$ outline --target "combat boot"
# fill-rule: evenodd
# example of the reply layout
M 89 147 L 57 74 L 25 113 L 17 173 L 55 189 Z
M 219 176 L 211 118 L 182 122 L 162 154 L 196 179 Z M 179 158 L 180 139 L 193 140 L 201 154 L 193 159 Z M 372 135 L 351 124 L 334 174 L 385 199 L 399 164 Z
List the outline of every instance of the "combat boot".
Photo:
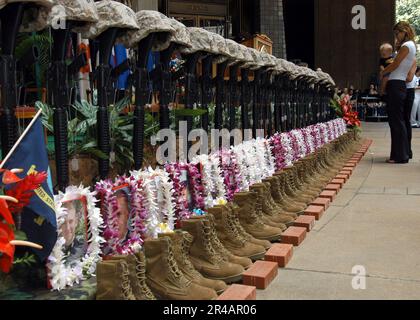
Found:
M 281 208 L 287 212 L 289 212 L 293 214 L 294 215 L 299 215 L 303 213 L 305 208 L 306 208 L 304 204 L 299 204 L 295 203 L 292 199 L 287 196 L 284 190 L 283 181 L 283 180 L 279 174 L 280 173 L 277 173 L 271 177 L 273 180 L 275 187 L 277 195 L 276 197 L 276 201 Z M 291 216 L 294 217 L 296 216 Z
M 297 167 L 297 173 L 300 179 L 300 180 L 304 186 L 305 194 L 309 194 L 315 197 L 318 197 L 323 188 L 325 184 L 321 181 L 318 181 L 314 180 L 312 171 L 307 165 L 308 161 L 304 161 L 303 158 L 299 163 Z
M 271 246 L 271 242 L 267 240 L 263 240 L 259 239 L 256 238 L 246 231 L 242 225 L 239 220 L 238 214 L 238 210 L 234 210 L 235 205 L 237 207 L 234 203 L 231 202 L 226 205 L 229 210 L 229 216 L 235 228 L 238 232 L 247 242 L 255 244 L 261 246 L 266 250 L 268 250 Z M 255 259 L 260 259 L 256 257 L 255 257 Z
M 238 256 L 229 251 L 219 239 L 216 231 L 215 220 L 214 216 L 211 214 L 206 214 L 207 222 L 205 222 L 209 227 L 211 231 L 212 237 L 211 235 L 212 244 L 216 251 L 218 253 L 227 261 L 232 263 L 241 265 L 245 270 L 249 268 L 252 264 L 251 258 Z
M 280 223 L 285 226 L 280 226 L 283 232 L 288 226 L 293 225 L 294 219 L 287 215 L 281 214 L 281 210 L 270 205 L 269 198 L 271 197 L 271 193 L 268 189 L 265 183 L 261 183 L 259 184 L 255 184 L 249 188 L 257 192 L 259 198 L 262 203 L 262 211 L 268 218 L 276 223 Z
M 176 262 L 180 270 L 184 275 L 187 279 L 191 280 L 195 284 L 215 290 L 218 295 L 222 294 L 227 288 L 227 286 L 224 281 L 218 280 L 214 280 L 206 278 L 203 276 L 195 269 L 190 260 L 189 252 L 191 245 L 193 242 L 193 238 L 188 232 L 181 230 L 177 230 L 173 233 L 159 234 L 159 238 L 166 236 L 170 238 L 173 244 L 173 250 Z
M 146 272 L 147 278 L 147 284 L 158 299 L 171 300 L 212 300 L 217 298 L 217 294 L 215 290 L 198 285 L 187 279 L 183 273 L 179 269 L 174 257 L 170 238 L 166 237 L 156 239 L 149 239 L 144 242 L 144 247 L 147 264 L 147 268 Z
M 238 215 L 240 222 L 246 231 L 256 238 L 261 240 L 276 241 L 280 239 L 282 231 L 281 229 L 269 226 L 264 224 L 261 218 L 260 213 L 257 213 L 256 207 L 256 203 L 255 198 L 251 198 L 252 193 L 246 192 L 239 192 L 234 195 L 234 203 L 238 206 L 233 208 Z
M 102 261 L 97 264 L 96 274 L 97 276 L 97 287 L 96 300 L 136 300 L 131 287 L 130 280 L 129 268 L 126 261 L 122 260 L 111 260 L 107 261 Z
M 284 170 L 283 170 L 276 172 L 275 175 L 279 179 L 280 183 L 280 188 L 282 195 L 282 199 L 288 204 L 295 207 L 299 208 L 302 212 L 307 208 L 307 204 L 298 200 L 297 196 L 291 188 L 288 180 L 289 172 Z
M 221 205 L 208 209 L 208 213 L 214 217 L 215 227 L 218 237 L 225 247 L 227 249 L 235 255 L 241 257 L 246 257 L 252 260 L 255 260 L 263 258 L 265 254 L 265 248 L 250 241 L 241 234 L 239 229 L 235 225 L 235 218 L 231 214 L 229 207 L 225 205 Z
M 273 176 L 263 179 L 263 181 L 269 189 L 270 194 L 271 192 L 271 199 L 274 207 L 275 204 L 275 206 L 280 213 L 285 214 L 295 219 L 297 216 L 295 213 L 284 210 L 282 203 L 281 193 L 279 189 L 277 177 Z
M 144 253 L 140 252 L 135 255 L 120 255 L 112 256 L 110 260 L 124 260 L 128 265 L 129 277 L 132 289 L 134 295 L 136 300 L 156 300 L 151 290 L 147 285 L 146 280 L 146 269 Z
M 285 168 L 284 170 L 286 171 L 288 184 L 286 186 L 286 192 L 288 192 L 288 195 L 297 197 L 296 198 L 296 199 L 308 205 L 313 201 L 315 197 L 311 195 L 307 195 L 301 190 L 299 188 L 296 184 L 296 172 L 294 167 L 289 167 L 291 168 Z
M 244 268 L 240 265 L 224 261 L 222 257 L 215 251 L 211 241 L 211 231 L 202 219 L 191 219 L 182 221 L 182 229 L 190 233 L 194 239 L 190 249 L 190 259 L 194 267 L 205 277 L 212 279 L 221 280 L 227 283 L 236 282 L 242 280 L 242 273 L 244 272 Z
M 259 216 L 261 220 L 265 225 L 280 229 L 281 231 L 285 231 L 287 229 L 286 225 L 282 223 L 276 222 L 272 218 L 272 217 L 264 213 L 263 208 L 263 204 L 264 200 L 261 195 L 250 187 L 250 197 L 254 199 L 255 203 L 255 211 L 258 216 Z
M 249 268 L 252 264 L 252 262 L 249 258 L 245 257 L 241 257 L 233 254 L 228 250 L 226 248 L 220 241 L 215 228 L 214 217 L 210 214 L 199 216 L 193 216 L 189 219 L 201 219 L 206 227 L 210 230 L 210 240 L 211 244 L 216 252 L 224 261 L 241 265 L 245 269 Z

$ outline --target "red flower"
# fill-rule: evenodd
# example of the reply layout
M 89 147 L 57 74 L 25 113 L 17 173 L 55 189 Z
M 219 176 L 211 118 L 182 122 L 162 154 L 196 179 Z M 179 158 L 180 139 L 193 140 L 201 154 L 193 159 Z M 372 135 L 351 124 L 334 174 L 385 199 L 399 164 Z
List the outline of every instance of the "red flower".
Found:
M 13 263 L 15 247 L 14 245 L 10 244 L 10 241 L 14 240 L 14 233 L 11 227 L 4 223 L 0 223 L 0 254 L 1 252 L 0 259 L 0 271 L 7 273 L 9 272 L 11 267 Z
M 23 179 L 17 183 L 10 189 L 6 191 L 7 195 L 15 198 L 19 201 L 16 204 L 12 203 L 9 206 L 11 212 L 15 214 L 20 213 L 23 209 L 25 207 L 29 204 L 30 200 L 33 195 L 35 190 L 40 187 L 40 186 L 47 178 L 47 173 L 41 172 L 42 173 L 30 174 Z
M 0 217 L 3 217 L 5 221 L 9 224 L 10 224 L 14 225 L 14 221 L 13 219 L 7 203 L 6 200 L 0 198 Z
M 3 173 L 2 179 L 2 183 L 6 185 L 16 183 L 22 180 L 13 172 L 9 170 L 5 169 L 0 169 L 0 173 L 4 172 Z

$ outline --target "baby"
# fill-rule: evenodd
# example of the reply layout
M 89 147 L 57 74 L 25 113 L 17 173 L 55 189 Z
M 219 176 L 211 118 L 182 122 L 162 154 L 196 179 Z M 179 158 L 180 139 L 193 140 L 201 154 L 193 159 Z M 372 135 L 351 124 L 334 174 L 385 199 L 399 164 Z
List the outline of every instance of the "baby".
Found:
M 380 63 L 380 71 L 382 71 L 389 65 L 393 62 L 394 58 L 392 45 L 388 43 L 385 43 L 380 46 L 380 52 L 381 56 Z M 380 95 L 382 96 L 386 94 L 386 87 L 390 73 L 386 74 L 384 74 L 381 82 L 380 91 Z

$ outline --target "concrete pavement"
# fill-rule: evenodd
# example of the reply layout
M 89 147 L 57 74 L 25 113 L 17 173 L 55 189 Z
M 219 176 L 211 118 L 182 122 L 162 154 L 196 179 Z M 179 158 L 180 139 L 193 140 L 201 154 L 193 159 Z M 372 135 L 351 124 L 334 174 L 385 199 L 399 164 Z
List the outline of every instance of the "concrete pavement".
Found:
M 363 136 L 374 140 L 371 147 L 333 203 L 300 247 L 295 248 L 292 260 L 285 269 L 279 269 L 279 274 L 266 290 L 258 290 L 256 299 L 420 299 L 420 129 L 413 129 L 413 145 L 414 159 L 407 165 L 391 165 L 384 162 L 389 157 L 390 137 L 388 123 L 363 123 Z M 356 290 L 352 288 L 354 266 L 363 266 L 366 271 L 366 290 Z

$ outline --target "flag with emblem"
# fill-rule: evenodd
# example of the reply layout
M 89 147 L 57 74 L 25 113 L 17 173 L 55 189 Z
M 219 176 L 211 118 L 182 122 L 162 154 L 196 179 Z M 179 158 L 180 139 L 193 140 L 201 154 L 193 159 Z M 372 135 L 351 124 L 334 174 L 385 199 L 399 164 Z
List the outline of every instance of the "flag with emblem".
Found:
M 53 197 L 53 193 L 47 179 L 39 188 L 34 191 L 34 194 L 31 198 L 29 204 L 23 210 L 21 214 L 21 229 L 26 235 L 29 241 L 39 244 L 44 248 L 42 250 L 32 249 L 35 256 L 36 254 L 41 261 L 45 261 L 51 252 L 57 239 L 57 224 Z M 32 125 L 10 157 L 4 164 L 4 168 L 22 168 L 23 172 L 20 174 L 21 178 L 32 173 L 43 172 L 50 172 L 47 152 L 43 127 L 39 117 L 31 123 Z

